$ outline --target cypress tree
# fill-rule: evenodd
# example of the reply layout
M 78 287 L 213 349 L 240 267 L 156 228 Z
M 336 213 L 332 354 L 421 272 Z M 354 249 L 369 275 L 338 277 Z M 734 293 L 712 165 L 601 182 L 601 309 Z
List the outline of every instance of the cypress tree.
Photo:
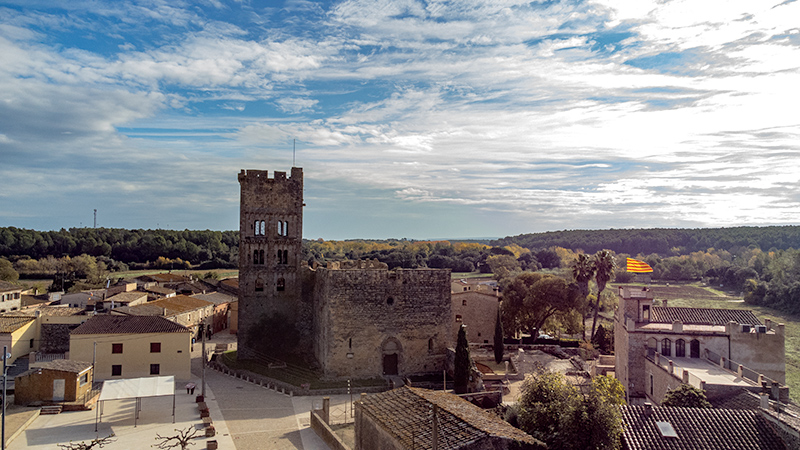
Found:
M 471 366 L 471 360 L 468 341 L 466 335 L 466 327 L 462 324 L 459 330 L 455 352 L 454 369 L 454 389 L 456 394 L 462 394 L 467 393 Z
M 501 312 L 499 307 L 498 307 L 495 326 L 494 339 L 494 343 L 493 347 L 494 351 L 494 355 L 496 363 L 499 364 L 502 362 L 504 354 L 503 329 L 501 318 Z

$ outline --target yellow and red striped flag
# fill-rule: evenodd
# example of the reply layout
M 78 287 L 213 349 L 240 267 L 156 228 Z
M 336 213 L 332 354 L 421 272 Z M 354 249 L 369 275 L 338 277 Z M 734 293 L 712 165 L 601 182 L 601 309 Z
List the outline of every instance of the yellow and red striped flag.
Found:
M 637 260 L 631 258 L 627 258 L 627 272 L 638 273 L 649 273 L 653 272 L 653 268 L 645 262 Z

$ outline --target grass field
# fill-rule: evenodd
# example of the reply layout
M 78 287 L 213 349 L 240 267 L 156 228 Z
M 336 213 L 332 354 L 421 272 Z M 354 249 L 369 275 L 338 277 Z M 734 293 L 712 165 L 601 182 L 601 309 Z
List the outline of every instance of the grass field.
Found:
M 751 305 L 744 303 L 741 297 L 733 295 L 700 285 L 654 285 L 650 285 L 656 300 L 667 298 L 669 306 L 685 307 L 729 309 L 743 309 L 752 310 L 760 320 L 769 319 L 777 323 L 785 324 L 786 383 L 790 389 L 790 397 L 795 401 L 800 401 L 800 317 L 787 315 L 770 308 Z

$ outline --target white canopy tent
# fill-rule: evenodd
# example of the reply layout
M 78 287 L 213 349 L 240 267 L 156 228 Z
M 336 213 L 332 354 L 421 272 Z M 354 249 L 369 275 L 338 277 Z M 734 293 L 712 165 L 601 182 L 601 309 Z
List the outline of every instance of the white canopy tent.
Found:
M 110 380 L 104 381 L 98 401 L 99 405 L 96 415 L 96 432 L 97 430 L 97 423 L 102 417 L 102 410 L 104 402 L 110 400 L 119 400 L 135 398 L 136 402 L 134 411 L 135 417 L 135 427 L 141 408 L 141 398 L 173 395 L 173 423 L 175 423 L 175 385 L 174 376 L 160 376 L 158 377 L 148 377 L 128 379 Z

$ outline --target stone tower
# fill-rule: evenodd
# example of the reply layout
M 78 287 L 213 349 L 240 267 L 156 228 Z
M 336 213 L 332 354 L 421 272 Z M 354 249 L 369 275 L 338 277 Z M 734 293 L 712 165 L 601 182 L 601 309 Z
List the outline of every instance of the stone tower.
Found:
M 285 172 L 274 172 L 274 178 L 269 178 L 267 171 L 255 170 L 242 170 L 238 176 L 241 190 L 240 205 L 239 280 L 239 317 L 238 354 L 240 358 L 247 359 L 254 357 L 253 350 L 246 346 L 247 335 L 253 325 L 265 315 L 282 314 L 287 320 L 296 321 L 300 307 L 301 287 L 300 263 L 302 242 L 303 170 L 294 166 L 288 179 Z

